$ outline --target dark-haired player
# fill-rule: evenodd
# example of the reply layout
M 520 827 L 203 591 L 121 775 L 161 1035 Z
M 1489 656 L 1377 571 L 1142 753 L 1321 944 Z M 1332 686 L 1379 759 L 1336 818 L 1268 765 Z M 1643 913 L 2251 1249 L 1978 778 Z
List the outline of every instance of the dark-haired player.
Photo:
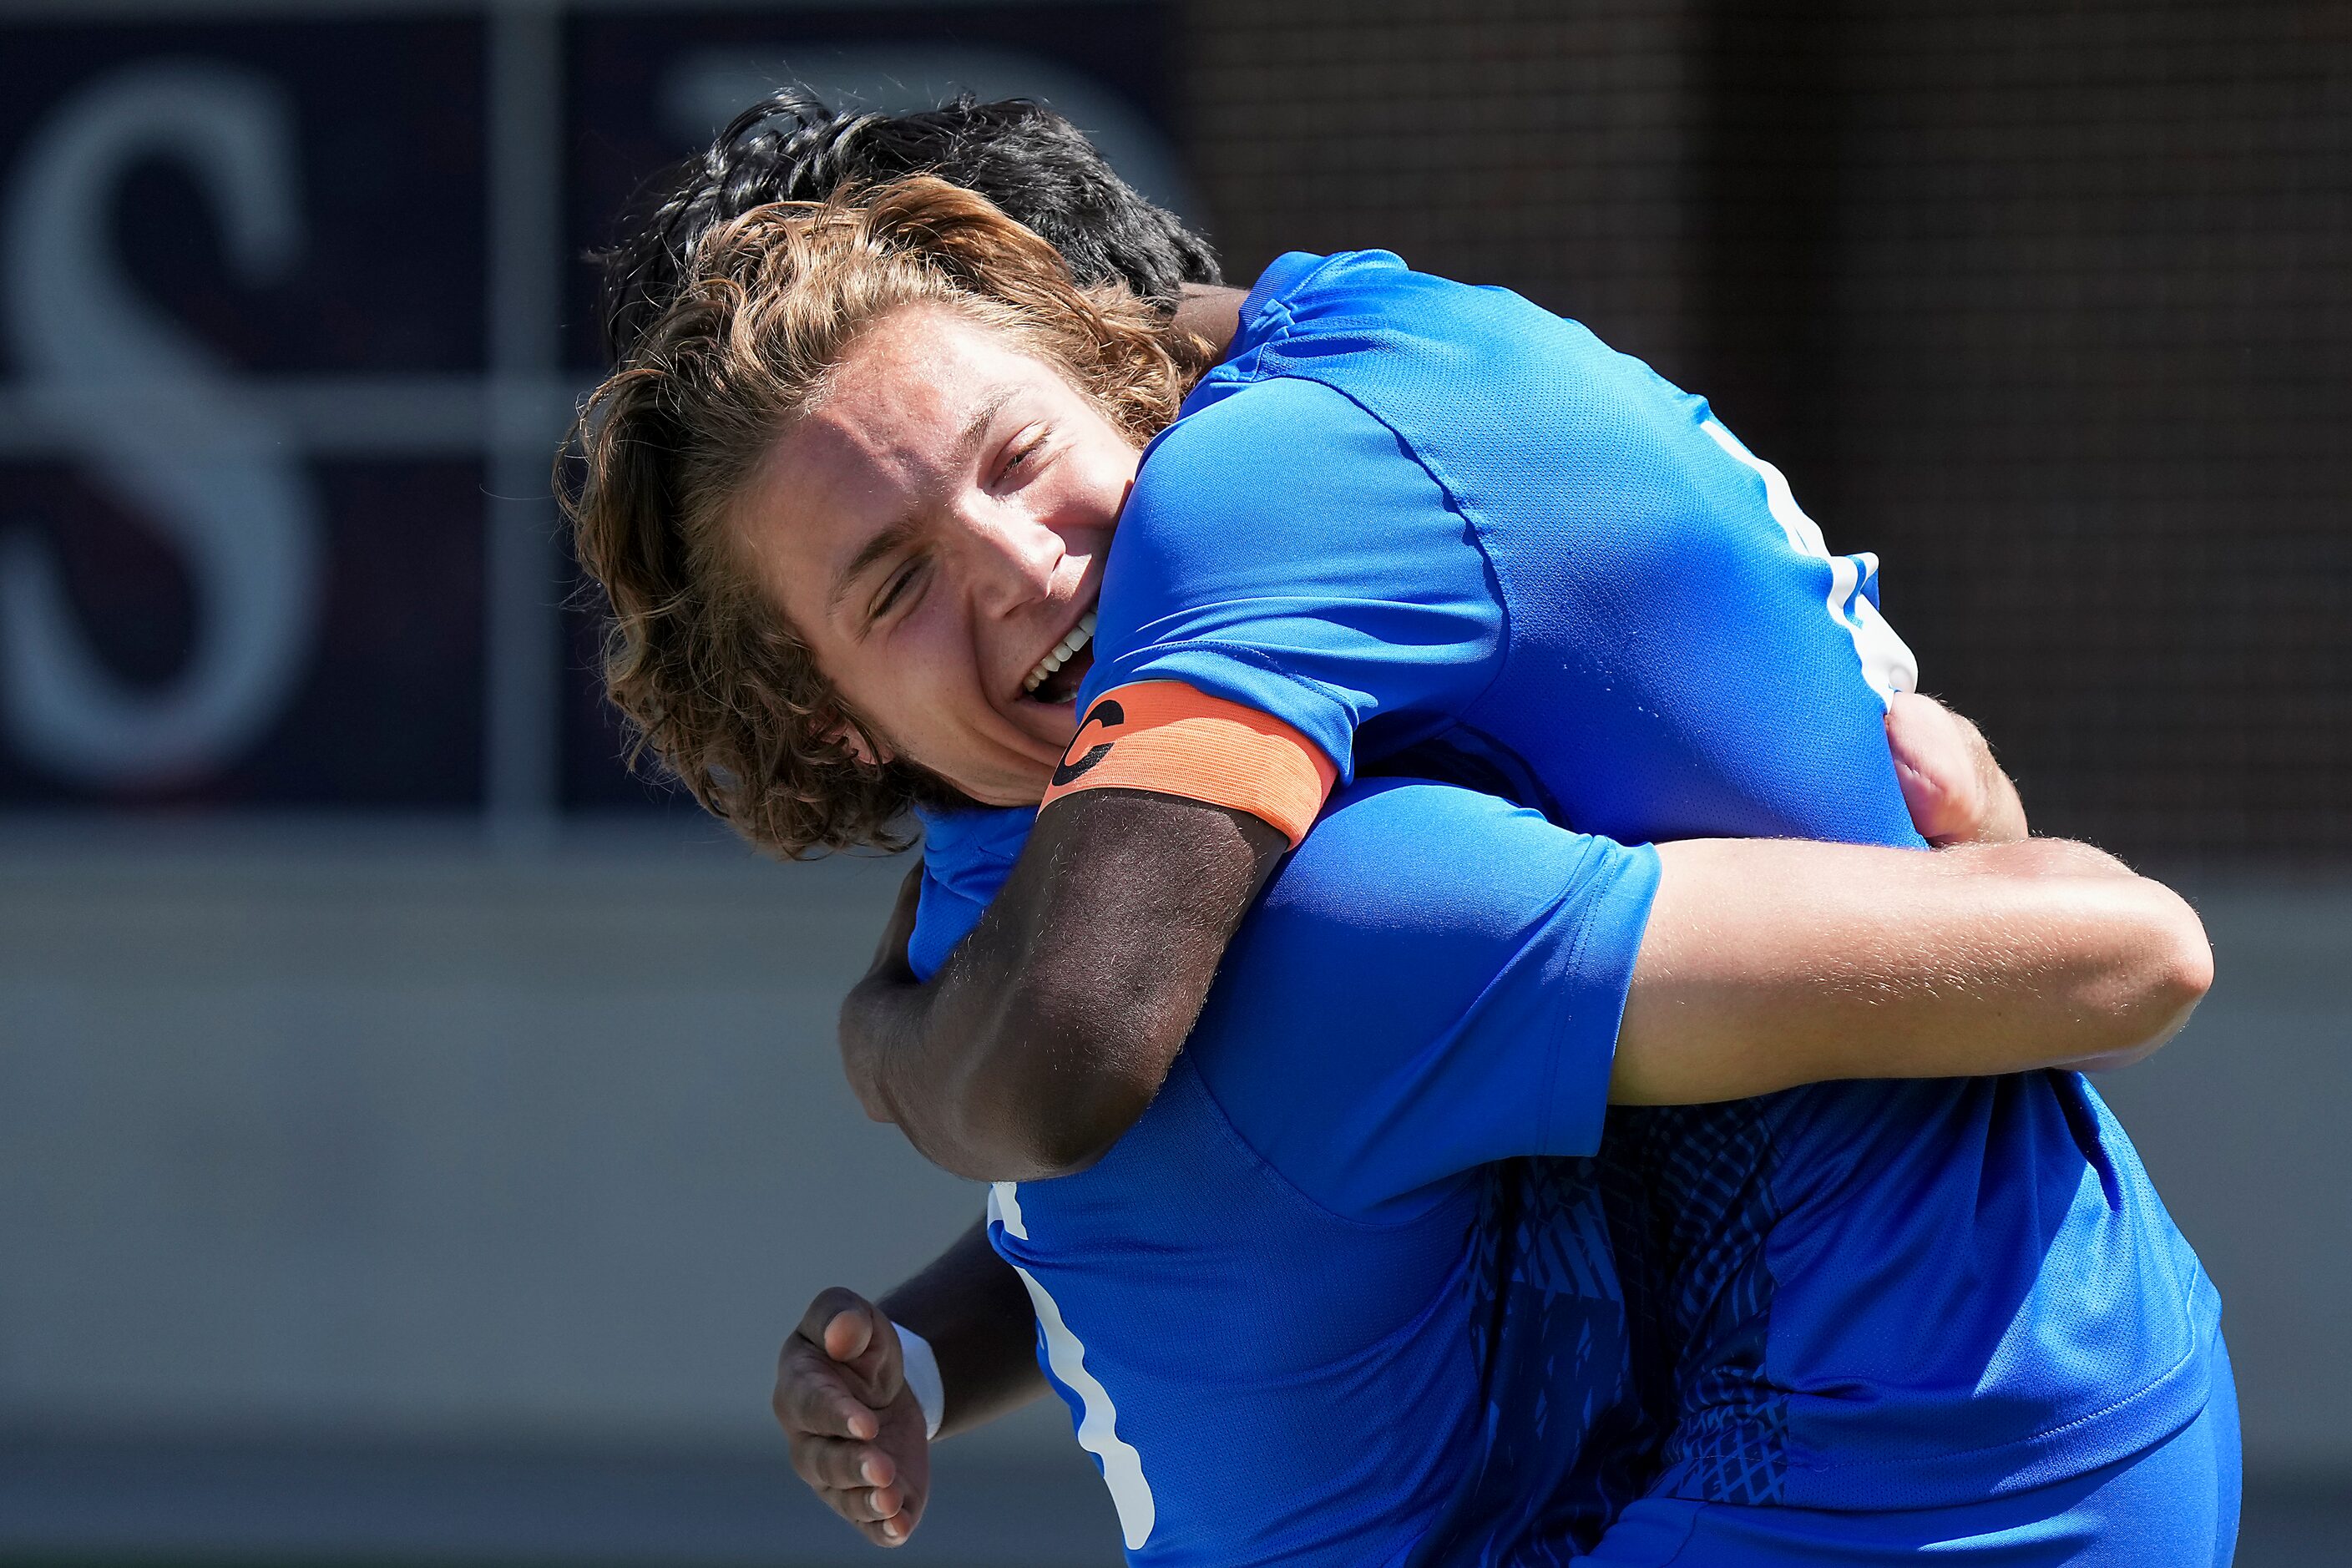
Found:
M 742 111 L 720 132 L 710 147 L 670 174 L 659 201 L 602 256 L 605 283 L 603 320 L 608 353 L 622 359 L 673 295 L 709 228 L 771 201 L 819 201 L 844 186 L 870 184 L 915 174 L 932 174 L 987 196 L 1055 247 L 1082 284 L 1117 283 L 1171 314 L 1191 304 L 1205 322 L 1230 317 L 1240 293 L 1224 289 L 1213 250 L 1173 215 L 1149 203 L 1118 176 L 1081 132 L 1053 110 L 1027 100 L 982 103 L 967 95 L 936 110 L 897 114 L 835 112 L 806 90 L 787 87 Z

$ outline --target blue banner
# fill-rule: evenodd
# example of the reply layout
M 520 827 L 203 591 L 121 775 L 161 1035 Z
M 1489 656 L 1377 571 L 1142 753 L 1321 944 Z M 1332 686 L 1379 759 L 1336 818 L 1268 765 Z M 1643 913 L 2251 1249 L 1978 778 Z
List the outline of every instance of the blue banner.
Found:
M 796 7 L 772 10 L 517 6 L 425 14 L 320 3 L 313 15 L 174 6 L 168 20 L 0 22 L 0 808 L 260 813 L 328 808 L 479 816 L 525 826 L 663 800 L 626 772 L 593 676 L 595 630 L 562 549 L 547 475 L 570 406 L 598 372 L 593 269 L 583 262 L 635 195 L 755 96 L 790 79 L 864 108 L 925 107 L 956 92 L 1045 98 L 1088 130 L 1137 184 L 1179 208 L 1191 207 L 1169 127 L 1171 16 L 1161 4 Z

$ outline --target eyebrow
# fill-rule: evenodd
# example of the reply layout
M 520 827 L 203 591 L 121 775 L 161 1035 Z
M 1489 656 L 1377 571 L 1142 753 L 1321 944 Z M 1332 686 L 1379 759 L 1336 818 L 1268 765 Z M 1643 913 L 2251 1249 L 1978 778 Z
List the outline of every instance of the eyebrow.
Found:
M 827 603 L 827 615 L 834 613 L 852 591 L 859 578 L 879 562 L 904 546 L 919 532 L 918 520 L 910 513 L 898 518 L 877 531 L 835 574 Z M 950 449 L 947 467 L 960 471 L 975 456 L 995 417 L 1020 389 L 1011 386 L 999 388 L 980 405 Z

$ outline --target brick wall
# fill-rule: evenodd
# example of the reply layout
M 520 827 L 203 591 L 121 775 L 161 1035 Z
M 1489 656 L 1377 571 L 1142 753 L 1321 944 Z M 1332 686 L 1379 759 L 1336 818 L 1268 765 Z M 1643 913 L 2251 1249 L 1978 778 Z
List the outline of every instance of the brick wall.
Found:
M 1270 5 L 1247 0 L 1196 0 L 1187 7 L 1188 140 L 1229 273 L 1244 280 L 1283 249 L 1393 248 L 1417 267 L 1473 281 L 1504 284 L 1591 323 L 1627 349 L 1670 361 L 1683 354 L 1688 309 L 1692 96 L 1688 89 L 1692 16 L 1680 0 L 1565 5 L 1474 0 L 1441 5 L 1398 0 L 1310 0 Z
M 2315 2 L 1912 4 L 1898 7 L 1739 0 L 1560 5 L 1193 1 L 1186 8 L 1189 141 L 1229 270 L 1244 279 L 1280 249 L 1382 245 L 1434 271 L 1517 288 L 1711 396 L 1732 426 L 1785 468 L 1837 546 L 1884 553 L 1889 611 L 1922 655 L 1927 683 L 1982 720 L 2020 776 L 2041 825 L 2143 852 L 2344 859 L 2352 842 L 2352 11 Z
M 1831 396 L 1844 510 L 1902 563 L 1888 587 L 1939 686 L 1998 726 L 2045 823 L 2155 852 L 2178 843 L 2221 853 L 2352 855 L 2352 103 L 2344 94 L 2352 12 L 2311 4 L 2091 5 L 1910 5 L 1853 31 L 1836 279 L 1838 357 Z

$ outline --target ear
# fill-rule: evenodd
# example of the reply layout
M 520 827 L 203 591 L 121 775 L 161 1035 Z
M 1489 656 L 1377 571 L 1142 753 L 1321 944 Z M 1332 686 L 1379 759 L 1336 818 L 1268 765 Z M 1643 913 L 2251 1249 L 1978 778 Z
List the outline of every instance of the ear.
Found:
M 860 763 L 867 766 L 878 768 L 894 759 L 888 748 L 873 738 L 855 721 L 845 718 L 835 721 L 827 738 L 840 745 Z

